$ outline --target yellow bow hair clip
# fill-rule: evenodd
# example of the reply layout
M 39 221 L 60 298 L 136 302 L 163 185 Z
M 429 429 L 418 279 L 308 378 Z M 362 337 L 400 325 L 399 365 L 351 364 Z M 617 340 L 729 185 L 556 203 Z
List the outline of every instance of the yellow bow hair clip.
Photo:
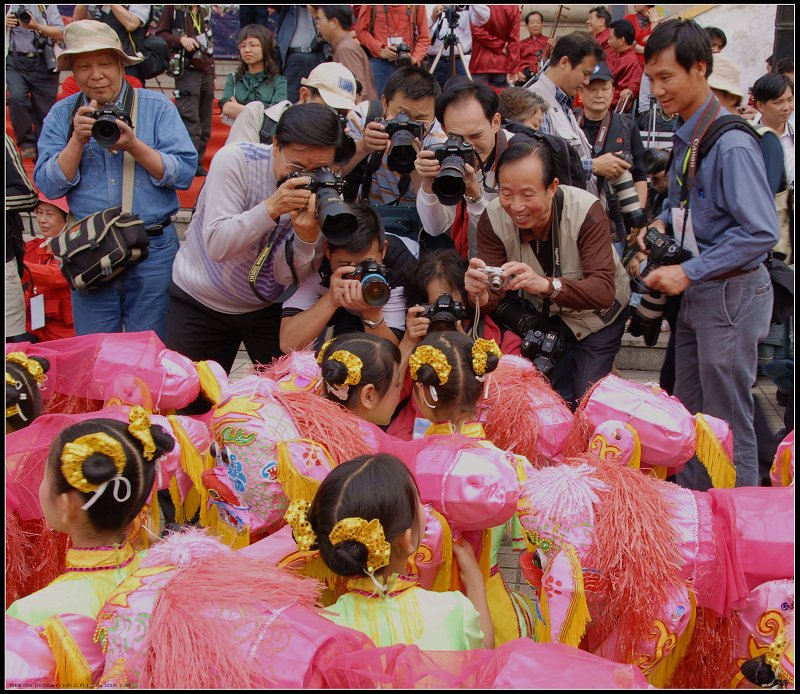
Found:
M 325 358 L 325 354 L 328 348 L 334 340 L 336 338 L 331 338 L 324 343 L 320 349 L 317 358 L 317 362 L 320 366 L 322 364 Z
M 361 380 L 361 374 L 363 366 L 363 361 L 356 355 L 346 350 L 337 350 L 327 359 L 337 361 L 345 365 L 347 372 L 346 380 L 341 384 L 336 384 L 342 386 L 354 386 L 359 384 Z
M 391 552 L 390 544 L 386 541 L 383 529 L 378 519 L 374 519 L 368 522 L 361 518 L 346 518 L 336 524 L 329 535 L 329 540 L 334 547 L 338 543 L 352 540 L 365 545 L 368 551 L 367 570 L 370 574 L 389 564 Z
M 409 359 L 410 376 L 413 380 L 417 380 L 417 375 L 420 367 L 425 364 L 430 365 L 436 373 L 439 380 L 439 385 L 446 385 L 452 368 L 443 352 L 437 348 L 427 345 L 423 345 L 416 348 Z
M 129 433 L 140 441 L 143 447 L 143 455 L 145 459 L 149 461 L 153 458 L 156 448 L 154 440 L 152 436 L 150 418 L 146 410 L 140 406 L 134 406 L 129 413 L 129 420 L 130 424 L 128 428 Z
M 107 434 L 101 432 L 80 437 L 74 441 L 64 445 L 60 458 L 62 474 L 68 483 L 74 488 L 86 493 L 95 491 L 100 485 L 91 483 L 84 477 L 83 464 L 91 455 L 98 453 L 107 456 L 112 459 L 118 475 L 122 474 L 126 464 L 126 456 L 121 443 Z
M 6 361 L 18 364 L 28 371 L 38 385 L 44 384 L 45 379 L 45 373 L 42 365 L 38 362 L 30 358 L 22 352 L 12 352 L 6 355 Z
M 489 340 L 482 338 L 477 338 L 473 344 L 471 351 L 473 372 L 478 376 L 484 376 L 486 372 L 487 360 L 487 355 L 492 354 L 498 357 L 498 359 L 502 357 L 502 353 L 495 340 Z
M 310 502 L 303 500 L 294 500 L 289 506 L 284 518 L 292 529 L 292 535 L 299 549 L 303 551 L 309 551 L 316 542 L 316 536 L 308 520 L 307 515 L 310 506 Z

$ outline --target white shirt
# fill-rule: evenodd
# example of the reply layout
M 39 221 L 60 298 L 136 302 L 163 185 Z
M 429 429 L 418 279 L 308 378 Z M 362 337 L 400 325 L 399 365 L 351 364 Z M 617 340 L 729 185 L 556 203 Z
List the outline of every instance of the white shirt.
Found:
M 794 128 L 788 121 L 784 129 L 784 133 L 780 136 L 780 140 L 784 153 L 784 162 L 788 185 L 793 188 L 794 182 L 794 163 L 795 157 Z

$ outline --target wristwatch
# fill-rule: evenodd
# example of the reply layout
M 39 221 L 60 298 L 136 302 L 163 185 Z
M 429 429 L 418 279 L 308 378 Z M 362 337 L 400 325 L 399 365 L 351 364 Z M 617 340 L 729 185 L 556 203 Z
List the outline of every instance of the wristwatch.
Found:
M 362 317 L 362 321 L 364 325 L 372 329 L 377 328 L 385 322 L 385 317 L 382 315 L 377 321 L 373 321 Z
M 465 192 L 464 197 L 468 203 L 473 204 L 478 202 L 483 199 L 483 194 L 482 192 L 478 194 L 480 195 L 474 196 L 470 196 L 466 193 Z
M 562 281 L 558 278 L 550 278 L 550 284 L 551 290 L 549 296 L 550 299 L 555 299 L 561 291 L 562 287 Z

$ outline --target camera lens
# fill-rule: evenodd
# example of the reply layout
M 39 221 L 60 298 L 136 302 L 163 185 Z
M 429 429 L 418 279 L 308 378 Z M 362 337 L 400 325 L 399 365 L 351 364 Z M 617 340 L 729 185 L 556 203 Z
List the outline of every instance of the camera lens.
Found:
M 26 10 L 19 11 L 17 14 L 18 21 L 22 24 L 28 24 L 32 21 L 32 16 L 30 12 Z
M 442 162 L 440 170 L 433 182 L 432 188 L 441 204 L 449 206 L 453 206 L 459 203 L 466 191 L 465 175 L 466 173 L 464 161 L 461 157 L 455 155 L 446 157 Z
M 343 245 L 349 242 L 353 232 L 357 226 L 357 220 L 349 205 L 344 202 L 336 190 L 326 187 L 316 191 L 317 196 L 316 209 L 317 218 L 322 232 L 328 241 L 336 245 Z
M 618 201 L 626 223 L 633 228 L 640 228 L 647 225 L 647 218 L 639 203 L 638 194 L 636 193 L 634 181 L 630 172 L 626 170 L 615 179 L 609 183 Z
M 111 148 L 117 143 L 121 135 L 120 129 L 118 125 L 116 117 L 109 115 L 103 115 L 98 118 L 92 127 L 91 134 L 100 145 L 105 148 Z
M 411 174 L 414 170 L 414 164 L 418 150 L 413 133 L 406 129 L 402 129 L 397 131 L 391 136 L 390 145 L 387 156 L 387 165 L 390 170 L 400 174 Z
M 391 290 L 387 281 L 382 275 L 375 273 L 366 274 L 362 279 L 362 292 L 364 300 L 368 305 L 375 307 L 380 307 L 385 305 L 389 299 Z
M 643 337 L 647 346 L 653 346 L 657 343 L 660 333 L 667 296 L 656 292 L 656 296 L 645 293 L 642 298 L 641 302 L 631 318 L 629 333 L 636 337 Z

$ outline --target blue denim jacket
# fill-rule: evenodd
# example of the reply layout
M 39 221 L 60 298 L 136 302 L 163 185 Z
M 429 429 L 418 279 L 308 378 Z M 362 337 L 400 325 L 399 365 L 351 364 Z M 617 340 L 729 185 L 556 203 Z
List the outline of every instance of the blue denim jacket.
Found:
M 39 156 L 34 171 L 34 181 L 46 197 L 56 199 L 66 195 L 72 214 L 79 219 L 104 209 L 121 205 L 123 152 L 113 154 L 91 138 L 85 147 L 76 176 L 71 181 L 66 178 L 56 158 L 67 145 L 71 111 L 77 98 L 85 99 L 81 92 L 55 103 L 45 119 L 41 136 L 37 144 Z M 176 212 L 179 206 L 176 189 L 189 189 L 197 167 L 197 153 L 175 106 L 163 94 L 139 88 L 137 121 L 134 128 L 137 138 L 160 153 L 164 167 L 164 176 L 160 181 L 154 178 L 137 162 L 134 177 L 133 212 L 139 215 L 146 225 L 158 223 Z M 117 104 L 121 107 L 122 95 L 129 86 L 125 83 Z

